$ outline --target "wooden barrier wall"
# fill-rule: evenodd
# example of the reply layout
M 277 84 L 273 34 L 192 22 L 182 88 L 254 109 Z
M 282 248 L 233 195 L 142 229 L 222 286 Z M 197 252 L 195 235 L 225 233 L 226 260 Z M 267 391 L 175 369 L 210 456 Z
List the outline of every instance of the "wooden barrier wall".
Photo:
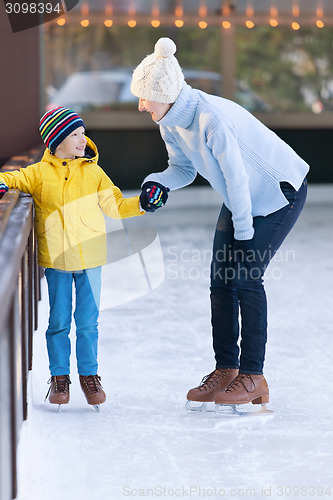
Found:
M 21 426 L 28 415 L 27 388 L 28 372 L 32 369 L 33 353 L 33 333 L 38 325 L 38 302 L 40 298 L 40 288 L 39 269 L 37 265 L 36 239 L 34 229 L 34 217 L 33 202 L 30 196 L 24 195 L 17 190 L 10 190 L 0 201 L 0 500 L 10 500 L 17 496 L 17 448 Z M 2 167 L 2 171 L 14 170 L 37 161 L 38 152 L 34 151 L 29 154 L 15 157 Z

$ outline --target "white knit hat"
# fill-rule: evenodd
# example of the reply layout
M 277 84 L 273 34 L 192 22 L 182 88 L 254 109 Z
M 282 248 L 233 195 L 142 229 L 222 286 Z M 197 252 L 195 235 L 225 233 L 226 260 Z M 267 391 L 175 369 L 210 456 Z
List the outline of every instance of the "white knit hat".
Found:
M 174 55 L 177 49 L 175 44 L 170 38 L 160 38 L 155 45 L 153 54 L 146 56 L 133 72 L 131 84 L 131 90 L 132 94 L 139 98 L 162 103 L 174 103 L 176 100 L 182 88 L 184 80 L 184 76 L 177 60 Z

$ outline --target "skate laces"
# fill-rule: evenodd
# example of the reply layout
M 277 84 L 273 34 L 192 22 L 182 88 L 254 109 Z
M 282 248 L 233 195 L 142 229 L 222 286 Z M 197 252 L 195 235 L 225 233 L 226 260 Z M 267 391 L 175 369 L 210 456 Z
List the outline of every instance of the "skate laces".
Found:
M 61 393 L 65 392 L 65 393 L 69 392 L 69 384 L 72 384 L 71 383 L 69 375 L 65 375 L 64 378 L 59 379 L 59 376 L 51 376 L 47 383 L 51 385 L 50 386 L 47 393 L 45 397 L 45 401 L 50 394 L 52 387 L 54 381 L 54 392 L 57 393 Z
M 202 390 L 207 390 L 207 386 L 210 389 L 214 388 L 220 381 L 224 378 L 227 371 L 226 369 L 217 369 L 205 376 L 204 376 L 200 384 L 199 389 Z
M 94 393 L 99 392 L 101 389 L 101 382 L 100 384 L 101 377 L 97 375 L 91 375 L 87 376 L 81 376 L 81 377 L 90 393 Z
M 240 387 L 243 386 L 246 391 L 248 392 L 252 392 L 254 391 L 249 391 L 245 386 L 244 381 L 249 378 L 253 386 L 253 390 L 255 389 L 255 385 L 250 375 L 246 374 L 238 374 L 237 376 L 231 383 L 227 388 L 225 392 L 232 392 L 236 390 Z

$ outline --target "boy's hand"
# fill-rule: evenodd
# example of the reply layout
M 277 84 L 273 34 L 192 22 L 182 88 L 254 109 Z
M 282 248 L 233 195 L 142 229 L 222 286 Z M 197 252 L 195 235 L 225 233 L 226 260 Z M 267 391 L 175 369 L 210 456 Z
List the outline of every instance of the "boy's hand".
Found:
M 171 190 L 156 182 L 147 181 L 149 182 L 144 183 L 142 187 L 142 191 L 140 195 L 140 202 L 142 209 L 148 212 L 153 212 L 164 205 L 168 198 L 168 192 Z
M 2 182 L 0 182 L 0 199 L 2 198 L 6 191 L 7 192 L 8 190 L 8 186 Z

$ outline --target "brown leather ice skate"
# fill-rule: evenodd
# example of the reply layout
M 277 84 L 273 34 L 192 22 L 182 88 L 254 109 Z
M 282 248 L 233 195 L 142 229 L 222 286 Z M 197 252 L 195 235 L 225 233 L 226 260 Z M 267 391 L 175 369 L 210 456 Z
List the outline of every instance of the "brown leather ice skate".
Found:
M 88 404 L 92 405 L 97 406 L 102 403 L 104 403 L 106 399 L 106 395 L 104 391 L 100 382 L 101 381 L 101 377 L 97 375 L 93 375 L 85 376 L 80 375 L 80 384 L 88 403 Z
M 215 399 L 215 404 L 235 405 L 240 404 L 244 404 L 252 402 L 254 404 L 264 404 L 269 402 L 269 391 L 267 381 L 263 375 L 243 374 L 239 374 L 225 390 L 217 393 Z
M 50 387 L 45 399 L 49 396 L 49 403 L 56 404 L 60 405 L 69 403 L 70 394 L 69 393 L 69 386 L 71 383 L 69 375 L 62 375 L 58 376 L 53 376 L 49 379 Z
M 208 402 L 215 402 L 215 397 L 218 392 L 223 391 L 228 387 L 238 374 L 238 369 L 216 369 L 211 373 L 205 376 L 202 380 L 199 386 L 192 389 L 187 393 L 187 402 L 186 406 L 188 410 L 193 410 L 198 409 L 203 410 L 205 407 L 204 403 L 202 406 L 197 407 L 190 404 L 190 401 L 205 403 Z

